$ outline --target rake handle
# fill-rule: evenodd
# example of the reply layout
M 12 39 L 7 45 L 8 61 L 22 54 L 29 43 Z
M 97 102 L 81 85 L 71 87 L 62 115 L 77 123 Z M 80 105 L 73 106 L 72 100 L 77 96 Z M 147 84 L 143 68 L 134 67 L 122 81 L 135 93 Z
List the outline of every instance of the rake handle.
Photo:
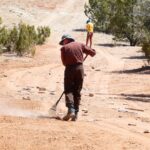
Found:
M 60 97 L 55 104 L 56 107 L 57 105 L 61 99 L 64 93 L 64 91 L 63 91 Z
M 85 61 L 88 55 L 88 53 L 83 60 L 83 63 Z

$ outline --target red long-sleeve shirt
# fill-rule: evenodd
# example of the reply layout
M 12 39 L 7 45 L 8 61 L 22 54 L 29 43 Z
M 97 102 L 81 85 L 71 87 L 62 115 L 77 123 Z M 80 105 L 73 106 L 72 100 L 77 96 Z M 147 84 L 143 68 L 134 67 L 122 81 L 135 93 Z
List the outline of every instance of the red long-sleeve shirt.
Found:
M 79 63 L 83 63 L 84 59 L 83 57 L 83 53 L 86 53 L 84 54 L 89 55 L 93 57 L 96 53 L 96 51 L 95 50 L 88 47 L 81 43 L 77 42 L 73 42 L 69 43 L 65 45 L 61 48 L 61 56 L 62 62 L 65 66 L 69 65 L 73 65 Z

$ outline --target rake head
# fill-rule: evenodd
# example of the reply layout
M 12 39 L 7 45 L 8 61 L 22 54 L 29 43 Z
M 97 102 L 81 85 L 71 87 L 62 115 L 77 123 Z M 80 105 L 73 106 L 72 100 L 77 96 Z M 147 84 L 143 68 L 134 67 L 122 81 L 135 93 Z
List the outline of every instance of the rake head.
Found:
M 56 110 L 57 106 L 61 99 L 64 93 L 65 92 L 63 92 L 60 97 L 57 101 L 49 110 L 49 115 L 56 115 Z
M 50 108 L 49 109 L 49 115 L 52 116 L 56 116 L 56 106 L 58 105 L 54 105 Z

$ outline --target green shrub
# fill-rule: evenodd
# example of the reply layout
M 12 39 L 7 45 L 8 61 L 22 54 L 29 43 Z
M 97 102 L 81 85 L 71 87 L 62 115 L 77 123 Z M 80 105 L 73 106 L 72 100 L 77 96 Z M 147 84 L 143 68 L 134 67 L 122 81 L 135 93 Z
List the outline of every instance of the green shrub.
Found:
M 30 46 L 29 32 L 27 26 L 26 25 L 21 23 L 19 26 L 19 36 L 16 47 L 16 51 L 19 56 L 22 56 L 25 52 L 29 50 Z
M 42 43 L 43 45 L 46 40 L 46 37 L 47 39 L 50 35 L 50 28 L 48 27 L 38 27 L 37 30 L 38 34 L 37 32 L 38 35 L 37 44 L 41 45 Z
M 2 24 L 2 18 L 0 16 L 0 24 Z
M 145 56 L 147 59 L 148 64 L 150 64 L 150 41 L 147 41 L 143 43 L 142 50 L 144 52 Z
M 18 53 L 16 54 L 20 56 L 21 56 L 25 54 L 31 54 L 32 56 L 34 55 L 36 50 L 35 45 L 39 44 L 43 44 L 50 35 L 50 28 L 48 27 L 39 27 L 36 29 L 35 30 L 35 26 L 25 25 L 27 24 L 21 23 L 17 26 L 19 27 L 15 26 L 11 29 L 7 29 L 5 26 L 1 27 L 0 28 L 0 53 L 2 53 L 4 48 L 6 51 L 10 51 Z M 2 22 L 0 17 L 0 23 Z
M 4 46 L 6 46 L 8 41 L 9 35 L 9 31 L 5 28 L 7 27 L 4 27 L 0 28 L 0 44 Z
M 3 50 L 1 44 L 0 47 L 0 56 L 3 52 Z

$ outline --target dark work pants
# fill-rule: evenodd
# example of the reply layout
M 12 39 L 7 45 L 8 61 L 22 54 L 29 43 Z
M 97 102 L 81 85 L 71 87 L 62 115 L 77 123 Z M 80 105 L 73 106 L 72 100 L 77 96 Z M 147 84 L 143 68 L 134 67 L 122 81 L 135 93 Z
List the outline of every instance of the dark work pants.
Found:
M 68 112 L 73 112 L 77 113 L 79 111 L 79 107 L 81 98 L 81 94 L 80 93 L 82 89 L 84 75 L 84 71 L 83 66 L 82 64 L 78 64 L 74 65 L 66 66 L 65 70 L 64 79 L 64 88 L 66 101 L 66 105 L 68 108 Z

